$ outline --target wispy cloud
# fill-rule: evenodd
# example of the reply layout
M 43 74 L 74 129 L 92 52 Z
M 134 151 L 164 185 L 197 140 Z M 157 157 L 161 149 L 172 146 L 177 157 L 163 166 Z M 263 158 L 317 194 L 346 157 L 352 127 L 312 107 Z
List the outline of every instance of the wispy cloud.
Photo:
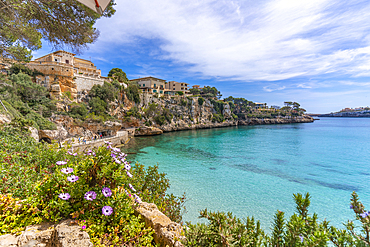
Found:
M 370 75 L 370 39 L 368 34 L 370 29 L 370 1 L 353 1 L 346 3 L 342 1 L 316 0 L 295 1 L 291 0 L 258 1 L 224 0 L 220 1 L 206 0 L 174 1 L 166 0 L 145 0 L 141 1 L 119 1 L 117 14 L 111 19 L 100 21 L 101 38 L 97 45 L 105 47 L 101 50 L 109 49 L 109 44 L 131 45 L 136 43 L 140 44 L 140 39 L 161 39 L 160 53 L 148 54 L 157 58 L 192 65 L 186 68 L 189 72 L 202 74 L 206 76 L 225 77 L 234 80 L 261 80 L 272 81 L 303 76 L 336 73 L 358 76 Z
M 263 90 L 267 92 L 271 92 L 276 91 L 283 90 L 287 87 L 284 86 L 270 85 L 269 86 L 265 86 L 264 85 Z

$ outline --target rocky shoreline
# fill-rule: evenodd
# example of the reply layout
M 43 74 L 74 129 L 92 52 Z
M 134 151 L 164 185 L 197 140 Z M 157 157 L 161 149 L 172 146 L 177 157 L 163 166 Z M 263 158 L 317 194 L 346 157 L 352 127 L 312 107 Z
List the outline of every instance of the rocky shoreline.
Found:
M 265 119 L 251 118 L 244 120 L 238 120 L 234 121 L 230 120 L 227 120 L 221 123 L 205 123 L 189 125 L 185 124 L 170 125 L 153 127 L 141 127 L 135 130 L 135 136 L 147 136 L 158 135 L 166 132 L 170 132 L 187 130 L 206 129 L 228 127 L 234 126 L 257 125 L 265 125 L 280 124 L 303 123 L 310 123 L 314 122 L 314 118 L 309 116 L 305 115 L 300 117 L 294 118 L 285 118 Z

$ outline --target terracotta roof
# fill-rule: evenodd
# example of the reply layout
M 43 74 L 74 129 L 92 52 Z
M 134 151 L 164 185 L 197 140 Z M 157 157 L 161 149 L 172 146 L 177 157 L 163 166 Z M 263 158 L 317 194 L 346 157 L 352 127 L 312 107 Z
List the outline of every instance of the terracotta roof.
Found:
M 128 80 L 131 81 L 139 81 L 145 79 L 154 79 L 165 82 L 166 80 L 161 79 L 149 76 L 150 77 L 146 77 L 135 79 Z

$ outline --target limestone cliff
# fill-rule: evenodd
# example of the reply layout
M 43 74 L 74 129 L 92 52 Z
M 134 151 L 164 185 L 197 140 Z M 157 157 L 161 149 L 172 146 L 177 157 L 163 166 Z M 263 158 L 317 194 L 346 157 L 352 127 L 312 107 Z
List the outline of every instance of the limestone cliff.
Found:
M 125 101 L 126 107 L 115 109 L 115 113 L 122 121 L 123 126 L 127 128 L 134 127 L 153 126 L 165 132 L 184 130 L 223 127 L 241 125 L 279 124 L 290 123 L 300 123 L 313 122 L 313 118 L 307 115 L 292 117 L 288 116 L 284 117 L 280 116 L 276 116 L 273 118 L 252 118 L 238 119 L 232 112 L 228 103 L 219 101 L 216 104 L 222 105 L 217 107 L 215 105 L 215 100 L 204 99 L 204 102 L 198 100 L 199 97 L 173 96 L 163 96 L 159 98 L 151 94 L 141 94 L 141 103 L 136 105 L 131 102 L 127 105 Z M 138 112 L 136 114 L 130 114 L 130 109 L 136 107 Z M 219 115 L 223 115 L 218 118 L 214 118 Z M 143 135 L 151 135 L 145 132 Z

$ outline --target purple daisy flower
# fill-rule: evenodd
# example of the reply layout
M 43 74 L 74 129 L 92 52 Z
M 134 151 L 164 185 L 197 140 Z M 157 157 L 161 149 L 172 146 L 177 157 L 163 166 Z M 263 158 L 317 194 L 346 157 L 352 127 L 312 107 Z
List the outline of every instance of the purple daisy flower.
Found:
M 68 174 L 73 172 L 73 168 L 62 168 L 61 171 L 63 173 Z
M 131 165 L 127 163 L 124 165 L 124 167 L 128 172 L 131 168 Z
M 130 183 L 129 185 L 130 189 L 135 192 L 136 192 L 136 191 L 132 185 Z
M 61 193 L 61 195 L 60 193 L 58 197 L 63 200 L 68 200 L 70 198 L 70 194 L 68 193 Z
M 113 144 L 112 143 L 108 141 L 104 141 L 105 144 L 109 145 Z
M 114 157 L 114 161 L 118 164 L 121 164 L 121 161 L 119 159 L 115 158 Z
M 105 186 L 102 190 L 103 195 L 106 197 L 110 197 L 112 194 L 112 190 L 111 192 L 110 188 L 106 187 Z
M 113 212 L 113 211 L 112 207 L 108 206 L 104 206 L 102 209 L 102 214 L 106 216 L 108 216 L 112 214 Z
M 300 233 L 299 237 L 301 241 L 302 244 L 304 239 L 304 238 Z
M 64 165 L 68 163 L 65 161 L 57 161 L 56 164 L 59 165 Z
M 88 150 L 86 154 L 87 155 L 91 155 L 95 156 L 95 154 L 92 150 Z
M 350 209 L 353 209 L 353 205 L 350 205 Z
M 114 158 L 116 158 L 116 154 L 115 153 L 111 153 L 111 157 Z
M 78 153 L 73 153 L 69 151 L 67 152 L 69 155 L 76 156 L 77 154 Z
M 80 178 L 78 176 L 72 175 L 68 177 L 67 176 L 67 180 L 70 182 L 75 182 Z
M 93 191 L 89 191 L 85 193 L 84 197 L 86 200 L 93 201 L 95 198 L 96 200 L 96 193 Z
M 142 203 L 142 201 L 140 197 L 138 195 L 134 194 L 135 201 L 138 203 Z
M 86 228 L 86 226 L 84 224 L 82 227 L 82 230 L 85 230 Z
M 133 176 L 130 172 L 126 171 L 127 174 L 131 179 Z
M 119 153 L 121 150 L 118 148 L 112 148 L 112 152 L 113 151 L 117 153 Z
M 368 212 L 364 212 L 359 215 L 363 218 L 365 218 L 369 215 Z

